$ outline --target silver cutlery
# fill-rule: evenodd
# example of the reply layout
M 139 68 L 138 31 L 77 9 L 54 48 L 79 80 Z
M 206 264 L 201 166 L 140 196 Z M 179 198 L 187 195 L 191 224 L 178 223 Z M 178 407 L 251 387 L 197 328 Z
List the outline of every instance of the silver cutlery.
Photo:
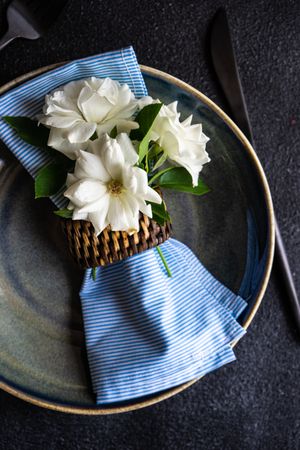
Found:
M 67 0 L 13 0 L 9 5 L 7 11 L 8 30 L 0 40 L 0 51 L 13 40 L 17 38 L 23 38 L 32 40 L 37 39 L 46 33 L 48 29 L 55 21 L 67 3 Z
M 214 68 L 219 81 L 231 111 L 233 119 L 249 140 L 254 147 L 252 130 L 237 66 L 234 50 L 231 39 L 229 26 L 225 10 L 221 7 L 217 12 L 213 19 L 210 37 L 210 51 Z M 295 323 L 300 334 L 300 302 L 296 290 L 283 241 L 281 235 L 279 227 L 275 218 L 275 262 L 279 270 L 280 281 L 284 288 L 291 308 Z

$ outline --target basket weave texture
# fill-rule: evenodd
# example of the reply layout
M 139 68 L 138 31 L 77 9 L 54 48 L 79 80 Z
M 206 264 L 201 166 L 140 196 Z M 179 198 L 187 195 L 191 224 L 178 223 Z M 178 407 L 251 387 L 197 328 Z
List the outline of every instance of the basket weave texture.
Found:
M 88 221 L 67 219 L 62 219 L 62 226 L 66 236 L 71 254 L 82 268 L 90 268 L 98 266 L 103 266 L 120 261 L 126 258 L 152 248 L 161 244 L 169 238 L 171 233 L 171 225 L 168 221 L 162 226 L 155 221 L 144 214 L 140 213 L 139 224 L 140 222 L 140 231 L 131 235 L 126 232 L 120 231 L 111 231 L 110 226 L 106 228 L 97 236 L 94 231 L 92 223 Z

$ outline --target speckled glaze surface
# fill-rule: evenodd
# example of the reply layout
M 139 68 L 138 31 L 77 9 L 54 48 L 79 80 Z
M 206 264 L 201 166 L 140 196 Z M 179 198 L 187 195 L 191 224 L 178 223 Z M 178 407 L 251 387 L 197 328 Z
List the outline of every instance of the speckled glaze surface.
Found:
M 85 350 L 80 304 L 78 293 L 83 273 L 72 261 L 57 218 L 52 214 L 53 206 L 48 200 L 34 200 L 32 179 L 2 144 L 0 150 L 1 163 L 0 182 L 0 332 L 1 339 L 0 360 L 0 386 L 12 393 L 42 406 L 73 412 L 91 414 L 113 413 L 143 407 L 172 395 L 191 384 L 187 383 L 175 389 L 127 404 L 97 407 L 92 392 Z M 266 254 L 257 289 L 248 300 L 248 307 L 241 320 L 244 326 L 248 327 L 261 300 L 269 277 L 273 255 L 274 235 L 272 202 L 264 175 L 252 149 L 241 133 L 224 113 L 204 96 L 178 80 L 155 70 L 142 67 L 149 94 L 167 103 L 177 100 L 183 117 L 193 113 L 194 120 L 202 122 L 204 131 L 211 139 L 207 146 L 212 162 L 203 169 L 203 176 L 212 192 L 200 198 L 183 194 L 165 192 L 164 196 L 173 220 L 175 237 L 191 247 L 208 269 L 220 280 L 236 293 L 239 289 L 245 272 L 247 252 L 247 211 L 252 210 L 258 230 L 257 242 L 260 258 Z M 32 72 L 25 79 L 38 74 Z

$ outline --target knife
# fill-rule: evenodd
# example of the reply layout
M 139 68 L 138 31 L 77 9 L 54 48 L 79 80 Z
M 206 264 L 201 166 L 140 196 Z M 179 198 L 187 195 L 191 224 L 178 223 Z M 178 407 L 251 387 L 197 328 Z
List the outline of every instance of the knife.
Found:
M 229 26 L 225 9 L 220 8 L 213 18 L 210 37 L 210 50 L 212 61 L 217 77 L 227 101 L 230 109 L 232 118 L 254 147 L 254 142 L 252 130 L 237 65 L 234 50 L 231 39 Z M 298 332 L 300 333 L 300 305 L 283 241 L 281 235 L 277 222 L 275 217 L 275 262 L 279 270 L 280 277 L 286 293 Z

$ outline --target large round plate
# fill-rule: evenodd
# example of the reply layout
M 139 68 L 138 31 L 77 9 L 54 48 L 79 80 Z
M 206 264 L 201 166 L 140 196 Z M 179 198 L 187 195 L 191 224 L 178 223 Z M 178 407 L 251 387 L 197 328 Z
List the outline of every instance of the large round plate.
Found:
M 33 181 L 2 143 L 1 149 L 0 194 L 0 329 L 1 339 L 0 362 L 0 387 L 14 395 L 41 406 L 63 411 L 88 414 L 102 414 L 126 411 L 143 407 L 155 403 L 171 396 L 191 385 L 193 381 L 150 397 L 118 405 L 108 405 L 104 408 L 97 407 L 91 387 L 85 349 L 80 304 L 78 293 L 83 275 L 70 258 L 58 222 L 53 214 L 50 200 L 33 200 Z M 162 72 L 146 67 L 142 67 L 149 94 L 167 103 L 177 100 L 183 117 L 193 113 L 195 122 L 202 122 L 205 133 L 211 138 L 208 147 L 212 162 L 204 168 L 203 175 L 212 190 L 207 196 L 199 198 L 182 194 L 166 194 L 167 203 L 173 218 L 175 237 L 191 247 L 210 271 L 233 291 L 238 292 L 243 281 L 249 255 L 257 255 L 253 262 L 256 279 L 247 298 L 248 306 L 240 321 L 246 328 L 250 324 L 263 296 L 270 274 L 274 245 L 274 222 L 271 198 L 265 176 L 258 160 L 248 141 L 236 126 L 217 106 L 201 93 L 181 81 Z M 51 66 L 27 74 L 2 87 L 0 94 L 31 78 L 55 67 Z M 249 242 L 249 213 L 255 226 L 255 232 Z

